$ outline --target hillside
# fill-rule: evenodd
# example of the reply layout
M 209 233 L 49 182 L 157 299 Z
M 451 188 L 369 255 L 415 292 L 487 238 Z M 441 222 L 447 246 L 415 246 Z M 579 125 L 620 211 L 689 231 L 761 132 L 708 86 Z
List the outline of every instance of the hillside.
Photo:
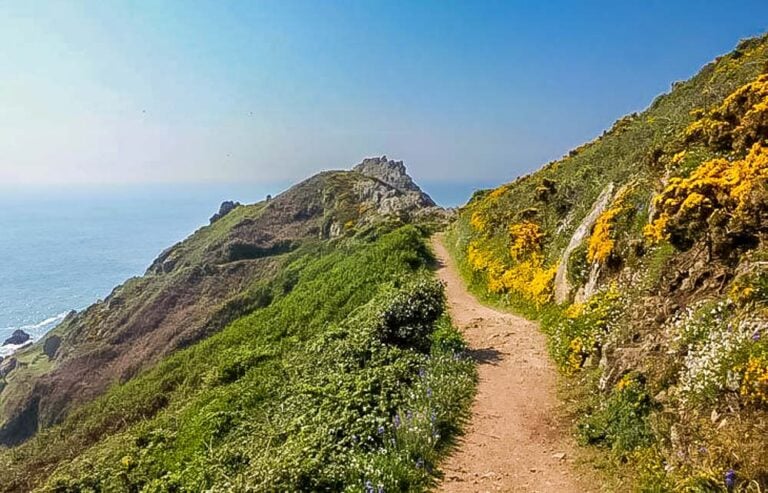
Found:
M 3 362 L 0 404 L 4 419 L 0 439 L 10 447 L 0 453 L 1 491 L 139 491 L 324 490 L 361 489 L 367 482 L 391 489 L 417 489 L 429 483 L 434 462 L 455 430 L 473 392 L 473 365 L 459 355 L 464 345 L 443 310 L 443 292 L 429 270 L 432 257 L 424 241 L 432 225 L 445 221 L 447 214 L 413 183 L 401 163 L 373 157 L 349 171 L 323 172 L 266 201 L 248 206 L 225 206 L 210 224 L 160 255 L 143 277 L 129 280 L 103 301 L 69 317 L 44 340 Z
M 622 118 L 600 137 L 534 173 L 495 189 L 475 193 L 448 234 L 449 244 L 474 290 L 489 300 L 541 320 L 552 355 L 569 382 L 569 399 L 579 420 L 578 433 L 582 441 L 610 451 L 618 481 L 644 491 L 720 491 L 728 487 L 751 492 L 768 487 L 768 397 L 768 294 L 766 280 L 768 186 L 768 36 L 742 41 L 734 51 L 707 65 L 692 79 L 674 84 L 670 93 L 658 97 L 646 111 Z

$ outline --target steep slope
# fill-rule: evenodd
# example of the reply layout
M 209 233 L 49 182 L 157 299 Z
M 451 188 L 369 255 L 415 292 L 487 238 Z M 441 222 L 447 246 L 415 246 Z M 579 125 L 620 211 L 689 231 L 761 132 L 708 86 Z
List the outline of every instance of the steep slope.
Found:
M 132 279 L 114 290 L 110 296 L 80 313 L 71 315 L 43 341 L 5 361 L 0 368 L 0 444 L 16 444 L 28 438 L 38 430 L 59 422 L 71 408 L 101 394 L 112 383 L 125 381 L 179 348 L 187 347 L 216 332 L 241 315 L 270 304 L 272 296 L 263 286 L 280 272 L 291 253 L 304 246 L 337 238 L 373 233 L 382 222 L 405 223 L 417 217 L 427 220 L 431 215 L 439 219 L 443 213 L 408 177 L 402 164 L 377 157 L 374 167 L 368 159 L 353 171 L 333 171 L 321 173 L 295 186 L 273 199 L 252 205 L 236 207 L 158 257 L 143 277 Z M 401 182 L 411 183 L 407 188 L 400 187 Z
M 3 410 L 12 417 L 3 427 L 5 440 L 26 442 L 0 451 L 1 491 L 375 491 L 421 491 L 434 482 L 436 465 L 467 411 L 474 389 L 474 364 L 464 356 L 464 343 L 444 312 L 444 293 L 431 270 L 433 259 L 425 238 L 436 224 L 444 224 L 447 215 L 413 184 L 402 164 L 377 157 L 348 172 L 322 172 L 273 199 L 251 206 L 225 204 L 209 225 L 162 254 L 143 276 L 116 289 L 108 299 L 72 316 L 47 339 L 16 357 L 17 365 L 4 377 Z
M 599 138 L 570 152 L 566 157 L 494 190 L 477 192 L 462 212 L 447 237 L 466 277 L 477 293 L 542 320 L 553 358 L 573 385 L 581 440 L 610 449 L 617 460 L 616 476 L 644 490 L 714 491 L 768 486 L 768 462 L 763 451 L 768 443 L 768 333 L 768 301 L 765 290 L 766 224 L 768 169 L 768 75 L 768 37 L 743 41 L 733 52 L 708 65 L 689 81 L 674 83 L 671 93 L 658 97 L 646 111 L 623 118 Z

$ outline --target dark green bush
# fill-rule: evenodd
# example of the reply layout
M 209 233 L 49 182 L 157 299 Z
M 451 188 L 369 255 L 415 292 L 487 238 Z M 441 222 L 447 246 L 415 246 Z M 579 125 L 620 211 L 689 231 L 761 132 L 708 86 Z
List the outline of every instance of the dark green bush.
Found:
M 627 374 L 617 384 L 610 395 L 595 412 L 587 416 L 580 422 L 578 427 L 581 438 L 585 443 L 603 445 L 609 447 L 618 453 L 622 454 L 651 443 L 653 439 L 653 434 L 647 418 L 653 409 L 653 402 L 645 389 L 644 380 L 641 376 L 634 374 Z
M 388 300 L 387 305 L 381 313 L 381 320 L 376 329 L 377 336 L 382 342 L 405 348 L 409 347 L 425 352 L 430 348 L 430 335 L 434 329 L 433 325 L 444 311 L 445 303 L 445 296 L 442 284 L 438 281 L 426 276 L 422 276 L 413 281 L 409 282 Z

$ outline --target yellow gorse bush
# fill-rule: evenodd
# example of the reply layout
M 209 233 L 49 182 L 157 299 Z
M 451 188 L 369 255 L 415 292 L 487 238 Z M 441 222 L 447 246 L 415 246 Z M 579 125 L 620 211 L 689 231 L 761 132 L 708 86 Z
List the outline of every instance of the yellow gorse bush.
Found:
M 745 368 L 740 391 L 741 396 L 747 401 L 762 405 L 768 404 L 768 361 L 761 357 L 755 356 L 751 356 L 748 361 Z
M 614 220 L 622 211 L 622 207 L 614 207 L 605 211 L 598 217 L 588 243 L 587 259 L 591 262 L 597 262 L 602 263 L 609 258 L 613 252 L 615 245 L 615 241 L 613 238 L 613 224 Z
M 511 239 L 510 254 L 514 260 L 519 260 L 530 253 L 540 252 L 544 234 L 538 224 L 528 221 L 524 221 L 520 223 L 512 224 L 509 228 L 509 232 Z
M 690 140 L 703 140 L 709 145 L 715 147 L 731 147 L 736 150 L 746 150 L 755 143 L 764 140 L 768 129 L 768 74 L 762 74 L 753 81 L 742 86 L 728 96 L 721 104 L 705 114 L 687 127 L 685 136 Z
M 672 159 L 671 157 L 671 162 L 674 164 L 678 164 L 683 161 L 688 151 L 684 150 L 673 155 Z
M 477 212 L 473 212 L 470 218 L 470 224 L 473 228 L 479 232 L 485 232 L 488 225 L 484 214 L 479 211 L 475 211 Z
M 484 235 L 489 234 L 494 224 L 494 210 L 499 208 L 499 200 L 509 189 L 509 185 L 502 185 L 489 193 L 484 197 L 472 203 L 472 207 L 473 211 L 470 216 L 470 224 L 475 231 Z
M 497 294 L 511 292 L 539 305 L 548 302 L 552 295 L 552 284 L 557 266 L 547 268 L 541 251 L 544 235 L 538 224 L 528 221 L 511 225 L 508 230 L 510 234 L 509 261 L 504 261 L 488 247 L 486 243 L 480 240 L 474 240 L 468 245 L 467 258 L 472 270 L 485 272 L 489 291 Z
M 618 193 L 610 208 L 604 211 L 598 218 L 588 241 L 587 258 L 589 262 L 595 262 L 604 263 L 613 253 L 616 245 L 615 236 L 615 224 L 617 217 L 626 211 L 625 199 L 630 191 L 631 187 L 624 187 Z
M 705 222 L 715 209 L 723 209 L 729 218 L 748 221 L 762 201 L 754 198 L 768 186 L 768 149 L 756 143 L 744 159 L 732 161 L 721 158 L 713 159 L 702 164 L 687 178 L 672 178 L 662 193 L 655 197 L 656 217 L 645 229 L 646 237 L 656 241 L 668 238 L 671 230 L 680 223 L 688 227 L 692 224 Z

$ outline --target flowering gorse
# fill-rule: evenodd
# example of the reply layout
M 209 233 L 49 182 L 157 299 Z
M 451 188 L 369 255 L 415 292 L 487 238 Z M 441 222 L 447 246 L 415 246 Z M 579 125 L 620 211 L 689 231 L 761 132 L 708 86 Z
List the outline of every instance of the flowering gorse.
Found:
M 477 239 L 469 243 L 467 250 L 467 259 L 473 270 L 486 273 L 489 292 L 498 294 L 510 292 L 536 304 L 541 305 L 551 300 L 552 292 L 552 284 L 557 266 L 547 266 L 542 252 L 544 233 L 536 223 L 528 220 L 508 226 L 509 240 L 508 255 L 503 256 L 493 250 L 485 239 Z M 477 221 L 472 221 L 473 227 Z
M 559 322 L 548 329 L 550 349 L 556 360 L 566 373 L 572 373 L 580 369 L 588 358 L 598 353 L 611 333 L 620 326 L 620 318 L 624 312 L 625 300 L 616 284 L 612 284 L 583 303 L 576 303 L 567 308 Z

